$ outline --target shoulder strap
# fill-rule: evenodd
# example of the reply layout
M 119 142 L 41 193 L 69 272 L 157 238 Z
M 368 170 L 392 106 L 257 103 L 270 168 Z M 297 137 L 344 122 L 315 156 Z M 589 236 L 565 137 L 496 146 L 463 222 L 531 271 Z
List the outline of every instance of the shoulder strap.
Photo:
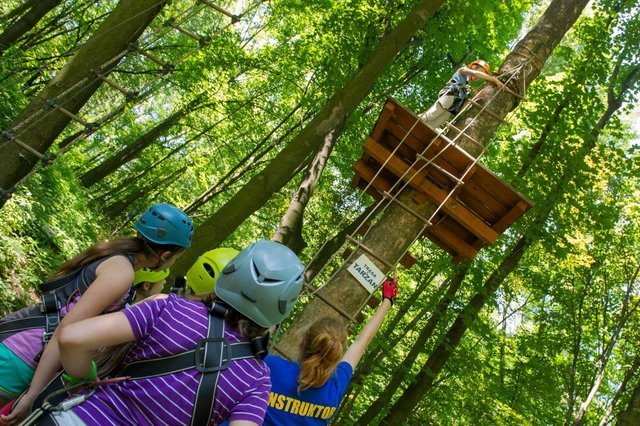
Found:
M 68 275 L 45 282 L 39 285 L 39 290 L 43 293 L 47 293 L 55 291 L 60 289 L 71 283 L 77 279 L 84 270 L 85 265 L 77 269 Z
M 233 360 L 248 359 L 263 355 L 256 350 L 263 347 L 251 342 L 230 343 L 224 336 L 224 316 L 226 309 L 218 304 L 213 304 L 208 317 L 208 326 L 207 337 L 198 342 L 195 349 L 170 356 L 134 362 L 126 365 L 117 376 L 126 376 L 133 380 L 155 377 L 184 371 L 195 367 L 201 374 L 193 408 L 191 426 L 201 426 L 209 424 L 215 399 L 217 385 L 220 371 L 227 369 Z

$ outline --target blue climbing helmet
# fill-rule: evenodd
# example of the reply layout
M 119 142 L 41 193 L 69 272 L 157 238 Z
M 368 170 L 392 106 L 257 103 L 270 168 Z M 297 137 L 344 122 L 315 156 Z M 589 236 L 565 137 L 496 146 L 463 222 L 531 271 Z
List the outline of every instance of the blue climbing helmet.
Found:
M 216 295 L 233 308 L 262 327 L 267 328 L 279 323 L 289 315 L 296 302 L 303 285 L 304 277 L 304 266 L 295 253 L 283 245 L 272 241 L 262 240 L 252 244 L 243 250 L 227 264 L 218 278 L 215 288 Z
M 142 236 L 151 242 L 162 245 L 174 245 L 186 248 L 190 247 L 194 228 L 190 218 L 182 211 L 173 205 L 166 203 L 158 203 L 151 206 L 136 222 L 135 227 Z

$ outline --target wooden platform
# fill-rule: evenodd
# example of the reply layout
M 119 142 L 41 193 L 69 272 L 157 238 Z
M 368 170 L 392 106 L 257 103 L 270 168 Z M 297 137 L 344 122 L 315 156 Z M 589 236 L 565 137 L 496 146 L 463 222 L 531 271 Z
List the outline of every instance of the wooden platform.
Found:
M 475 159 L 465 151 L 418 120 L 417 116 L 393 99 L 388 99 L 374 128 L 364 144 L 362 157 L 352 166 L 356 173 L 353 182 L 354 186 L 364 189 L 368 186 L 367 193 L 379 200 L 386 192 L 396 195 L 404 183 L 397 183 L 400 179 L 419 192 L 417 201 L 430 202 L 438 206 L 444 203 L 425 235 L 452 255 L 455 262 L 474 258 L 480 248 L 495 241 L 497 237 L 532 207 L 533 203 L 479 163 L 473 164 Z

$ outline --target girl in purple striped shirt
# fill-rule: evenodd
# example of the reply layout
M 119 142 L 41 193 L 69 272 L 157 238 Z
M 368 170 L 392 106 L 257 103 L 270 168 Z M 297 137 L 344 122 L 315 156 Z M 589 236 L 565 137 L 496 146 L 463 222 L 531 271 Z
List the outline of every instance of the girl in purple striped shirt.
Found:
M 90 319 L 73 324 L 61 330 L 60 343 L 63 366 L 71 380 L 95 380 L 92 351 L 100 347 L 136 340 L 125 358 L 125 364 L 178 354 L 191 350 L 208 335 L 210 308 L 224 304 L 230 309 L 223 322 L 223 335 L 230 345 L 236 342 L 245 342 L 265 334 L 268 328 L 280 322 L 289 315 L 302 287 L 304 266 L 293 252 L 283 245 L 269 241 L 259 241 L 246 248 L 224 268 L 215 285 L 216 302 L 188 300 L 171 295 L 141 303 L 125 311 Z M 197 395 L 202 374 L 194 366 L 179 372 L 95 386 L 93 393 L 85 396 L 85 401 L 68 410 L 47 415 L 40 419 L 40 424 L 127 425 L 155 425 L 218 424 L 228 418 L 232 426 L 261 425 L 267 407 L 270 385 L 269 370 L 263 361 L 255 356 L 231 361 L 227 369 L 222 369 L 214 387 L 203 392 L 215 392 L 215 399 L 211 408 L 206 414 L 209 418 L 194 418 Z

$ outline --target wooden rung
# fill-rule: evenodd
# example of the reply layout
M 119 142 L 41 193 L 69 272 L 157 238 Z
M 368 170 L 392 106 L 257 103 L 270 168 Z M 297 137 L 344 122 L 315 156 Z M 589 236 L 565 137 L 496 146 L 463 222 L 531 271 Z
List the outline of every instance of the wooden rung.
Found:
M 17 138 L 9 134 L 9 132 L 4 132 L 3 136 L 5 140 L 8 140 L 14 143 L 25 150 L 42 160 L 46 157 L 45 156 L 24 142 Z
M 200 2 L 226 16 L 230 18 L 233 24 L 237 22 L 241 19 L 242 15 L 235 15 L 218 6 L 217 5 L 206 0 L 197 0 Z
M 431 222 L 411 208 L 404 203 L 399 200 L 395 197 L 390 194 L 386 191 L 384 191 L 383 195 L 388 199 L 396 203 L 402 208 L 415 217 L 420 220 L 427 226 L 431 226 L 432 224 Z
M 85 128 L 91 126 L 90 124 L 79 117 L 58 104 L 54 102 L 48 102 L 46 105 L 52 109 L 56 109 L 64 114 L 71 119 L 85 126 Z
M 400 259 L 399 263 L 406 269 L 411 269 L 417 262 L 417 258 L 408 252 Z M 353 251 L 351 248 L 346 248 L 342 255 L 342 259 L 347 259 Z M 360 235 L 364 235 L 364 232 L 360 232 L 360 229 L 356 232 Z
M 468 139 L 480 148 L 484 152 L 487 150 L 486 146 L 477 141 L 473 138 L 465 133 L 460 129 L 454 125 L 448 122 L 444 123 L 448 128 L 453 130 L 464 136 L 464 137 Z
M 165 26 L 169 26 L 175 29 L 191 38 L 195 40 L 202 46 L 203 46 L 209 43 L 206 39 L 186 29 L 175 23 L 175 19 L 171 17 L 165 24 Z
M 173 65 L 168 63 L 164 62 L 149 52 L 145 50 L 138 48 L 135 51 L 149 59 L 153 62 L 162 67 L 165 72 L 165 73 L 173 71 L 174 67 Z
M 309 285 L 305 283 L 304 285 L 312 294 L 316 296 L 320 299 L 326 304 L 344 317 L 348 320 L 355 323 L 359 322 L 353 317 L 341 308 L 335 305 L 329 300 L 321 294 L 319 292 L 315 292 L 315 289 Z
M 366 246 L 362 244 L 358 241 L 349 235 L 348 236 L 347 234 L 346 239 L 356 245 L 361 249 L 367 253 L 374 257 L 384 264 L 390 269 L 394 269 L 394 265 L 377 255 L 370 249 Z
M 417 154 L 416 157 L 421 159 L 426 162 L 429 166 L 433 167 L 443 174 L 445 175 L 455 182 L 459 185 L 461 185 L 465 183 L 460 179 L 455 176 L 429 159 L 425 157 L 421 154 Z
M 478 159 L 469 153 L 455 142 L 446 136 L 440 131 L 438 137 L 439 140 L 443 140 L 450 146 L 454 149 L 456 149 L 469 159 L 474 162 Z M 443 148 L 443 150 L 445 149 L 447 148 Z
M 498 121 L 503 124 L 507 123 L 505 120 L 486 108 L 485 108 L 481 105 L 472 99 L 469 99 L 468 102 L 473 106 L 479 109 L 482 113 L 486 113 Z
M 110 86 L 119 91 L 127 96 L 130 96 L 130 92 L 120 85 L 108 79 L 103 75 L 98 73 L 99 74 L 96 74 L 97 78 L 98 78 Z

